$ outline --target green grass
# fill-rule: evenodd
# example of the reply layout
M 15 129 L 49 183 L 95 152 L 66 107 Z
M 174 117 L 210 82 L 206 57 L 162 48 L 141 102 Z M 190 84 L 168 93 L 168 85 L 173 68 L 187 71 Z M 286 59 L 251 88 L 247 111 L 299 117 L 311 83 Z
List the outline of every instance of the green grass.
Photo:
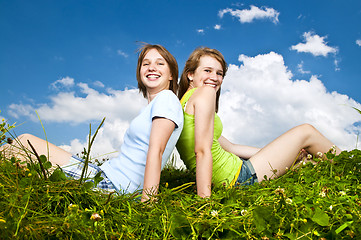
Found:
M 264 236 L 273 239 L 318 239 L 322 237 L 329 239 L 352 238 L 361 234 L 361 202 L 359 198 L 361 173 L 361 151 L 354 150 L 335 157 L 333 163 L 326 161 L 319 161 L 317 165 L 308 164 L 297 169 L 291 170 L 285 175 L 275 180 L 267 181 L 249 187 L 213 188 L 211 199 L 200 199 L 195 192 L 194 176 L 192 173 L 168 168 L 162 171 L 160 191 L 156 202 L 145 204 L 140 202 L 138 197 L 124 194 L 108 194 L 93 190 L 90 182 L 83 184 L 76 180 L 66 180 L 60 171 L 55 171 L 49 179 L 45 181 L 40 172 L 40 168 L 33 166 L 22 167 L 17 164 L 15 159 L 0 159 L 0 225 L 1 239 L 143 239 L 171 239 L 224 238 L 259 239 Z
M 44 171 L 38 163 L 19 164 L 19 160 L 4 158 L 0 151 L 0 239 L 323 239 L 355 239 L 361 235 L 361 200 L 359 196 L 361 188 L 361 151 L 356 149 L 349 152 L 345 151 L 336 157 L 328 153 L 333 162 L 316 160 L 316 165 L 308 164 L 288 171 L 284 176 L 247 187 L 239 186 L 232 188 L 219 187 L 212 190 L 212 198 L 203 200 L 196 195 L 194 173 L 169 168 L 162 170 L 160 192 L 157 198 L 157 202 L 141 203 L 138 195 L 106 193 L 92 189 L 94 183 L 75 180 L 67 180 L 59 168 L 51 176 L 44 177 Z M 45 157 L 41 157 L 42 165 L 45 171 L 51 167 Z M 5 124 L 1 130 L 1 134 L 7 133 Z

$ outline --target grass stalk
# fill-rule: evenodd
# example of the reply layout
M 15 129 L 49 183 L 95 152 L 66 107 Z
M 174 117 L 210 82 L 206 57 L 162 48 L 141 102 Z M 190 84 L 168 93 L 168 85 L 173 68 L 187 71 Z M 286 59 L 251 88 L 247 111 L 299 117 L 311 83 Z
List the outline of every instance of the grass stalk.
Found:
M 46 181 L 47 179 L 47 174 L 42 162 L 42 159 L 41 161 L 40 157 L 33 146 L 29 140 L 27 140 L 28 143 L 37 159 L 42 173 L 43 173 L 43 177 Z
M 20 226 L 20 224 L 23 219 L 27 213 L 27 209 L 29 204 L 30 198 L 31 193 L 33 189 L 31 189 L 29 193 L 28 199 L 27 200 L 26 205 L 24 209 L 23 213 L 20 218 L 18 222 L 17 221 L 17 226 L 16 231 L 14 235 L 16 237 L 18 233 Z
M 88 166 L 90 158 L 90 152 L 96 136 L 97 136 L 99 130 L 103 124 L 105 120 L 105 118 L 104 117 L 101 123 L 100 123 L 93 136 L 91 136 L 91 123 L 90 126 L 89 136 L 88 143 L 88 147 L 87 151 L 85 155 L 84 165 L 79 182 L 82 183 L 87 173 Z
M 44 133 L 45 139 L 47 146 L 47 159 L 49 160 L 50 155 L 49 144 L 47 137 L 47 136 L 44 125 L 43 124 L 39 115 L 37 111 L 35 111 L 41 125 Z

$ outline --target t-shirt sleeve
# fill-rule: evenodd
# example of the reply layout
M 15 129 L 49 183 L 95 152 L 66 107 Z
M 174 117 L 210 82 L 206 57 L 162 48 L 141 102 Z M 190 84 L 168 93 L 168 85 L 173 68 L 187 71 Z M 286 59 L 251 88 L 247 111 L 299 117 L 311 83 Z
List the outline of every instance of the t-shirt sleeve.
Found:
M 153 119 L 156 117 L 164 118 L 168 119 L 172 121 L 176 124 L 176 127 L 182 127 L 183 125 L 183 113 L 181 105 L 178 99 L 174 93 L 172 91 L 168 90 L 164 90 L 153 100 L 156 102 L 154 102 L 151 113 L 151 118 Z

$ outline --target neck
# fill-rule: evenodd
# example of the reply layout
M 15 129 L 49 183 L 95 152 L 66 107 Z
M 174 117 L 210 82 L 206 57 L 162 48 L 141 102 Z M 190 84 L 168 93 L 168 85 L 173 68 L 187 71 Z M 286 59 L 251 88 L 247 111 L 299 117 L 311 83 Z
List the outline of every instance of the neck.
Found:
M 196 88 L 190 85 L 187 90 L 186 92 L 187 92 L 192 89 L 194 88 Z
M 159 92 L 149 92 L 148 90 L 147 95 L 147 99 L 149 104 L 155 97 L 156 97 Z

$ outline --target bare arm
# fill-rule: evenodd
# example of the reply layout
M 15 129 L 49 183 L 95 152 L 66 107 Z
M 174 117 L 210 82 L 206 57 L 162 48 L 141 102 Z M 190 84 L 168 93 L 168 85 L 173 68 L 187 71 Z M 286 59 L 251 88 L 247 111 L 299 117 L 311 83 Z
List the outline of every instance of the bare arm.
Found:
M 211 194 L 211 190 L 212 170 L 213 162 L 211 150 L 213 138 L 214 126 L 215 103 L 216 95 L 214 89 L 207 86 L 201 88 L 199 88 L 196 96 L 193 102 L 194 106 L 195 126 L 195 143 L 196 165 L 196 172 L 197 192 L 200 197 L 209 197 Z
M 260 149 L 260 148 L 253 147 L 249 146 L 234 144 L 224 137 L 222 135 L 218 140 L 222 148 L 228 152 L 230 152 L 244 159 L 248 159 L 257 153 Z
M 161 168 L 162 156 L 168 141 L 175 127 L 175 123 L 169 119 L 163 118 L 155 118 L 152 122 L 151 134 L 150 135 L 149 145 L 146 163 L 144 177 L 144 183 L 142 195 L 142 202 L 143 202 L 149 199 L 149 196 L 156 195 L 158 191 L 158 187 L 160 180 Z

